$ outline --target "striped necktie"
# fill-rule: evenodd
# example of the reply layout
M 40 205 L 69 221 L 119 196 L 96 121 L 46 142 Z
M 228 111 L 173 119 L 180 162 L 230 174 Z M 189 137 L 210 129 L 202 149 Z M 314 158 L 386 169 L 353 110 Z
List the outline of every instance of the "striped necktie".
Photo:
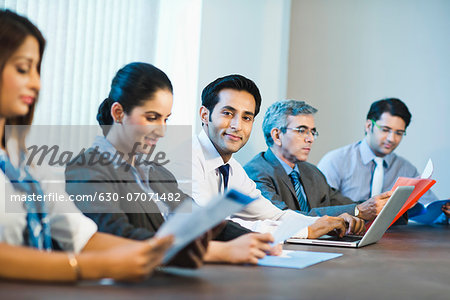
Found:
M 302 192 L 300 179 L 299 174 L 297 171 L 293 170 L 289 175 L 289 176 L 294 187 L 298 202 L 300 207 L 300 211 L 308 213 L 310 210 L 309 206 L 305 198 L 304 197 Z
M 26 245 L 40 249 L 44 249 L 48 251 L 52 250 L 52 244 L 49 220 L 45 207 L 45 201 L 35 201 L 28 199 L 24 202 L 27 212 L 27 224 L 25 232 L 26 241 Z M 15 189 L 24 192 L 28 195 L 39 195 L 44 196 L 43 192 L 38 181 L 33 178 L 26 167 L 21 169 L 16 169 L 6 157 L 0 155 L 0 168 L 8 178 Z

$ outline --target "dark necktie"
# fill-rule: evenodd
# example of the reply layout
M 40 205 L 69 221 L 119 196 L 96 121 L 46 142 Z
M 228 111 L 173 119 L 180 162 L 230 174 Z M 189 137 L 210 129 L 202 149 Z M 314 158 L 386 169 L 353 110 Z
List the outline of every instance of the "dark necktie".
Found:
M 49 251 L 52 249 L 52 244 L 49 221 L 48 219 L 44 201 L 35 201 L 28 199 L 24 202 L 27 212 L 26 242 L 28 246 Z M 24 192 L 28 195 L 34 195 L 43 197 L 44 195 L 39 183 L 31 175 L 26 167 L 22 169 L 22 175 L 20 169 L 16 169 L 6 157 L 0 157 L 0 167 L 1 169 L 9 179 L 15 189 Z
M 220 165 L 219 170 L 223 177 L 224 187 L 224 191 L 226 190 L 228 186 L 229 174 L 229 167 L 231 167 L 227 164 L 225 164 L 221 166 Z
M 298 202 L 300 207 L 300 211 L 305 212 L 309 212 L 310 210 L 307 202 L 303 195 L 301 188 L 301 184 L 298 172 L 294 170 L 289 175 L 289 176 L 294 187 Z

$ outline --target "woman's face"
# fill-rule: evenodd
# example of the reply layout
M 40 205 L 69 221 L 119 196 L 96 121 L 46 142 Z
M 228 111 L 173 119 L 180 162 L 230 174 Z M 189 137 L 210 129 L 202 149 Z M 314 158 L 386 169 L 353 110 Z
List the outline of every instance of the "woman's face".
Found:
M 122 124 L 124 125 L 124 138 L 130 141 L 129 146 L 136 145 L 135 150 L 141 153 L 148 153 L 151 149 L 165 133 L 166 122 L 171 114 L 171 111 L 173 103 L 173 96 L 171 92 L 167 90 L 158 90 L 151 99 L 144 101 L 143 105 L 135 107 L 129 114 L 125 114 L 122 120 Z
M 31 105 L 36 101 L 40 88 L 40 76 L 38 72 L 38 65 L 40 60 L 39 47 L 38 41 L 33 36 L 27 36 L 22 44 L 7 61 L 3 70 L 1 82 L 0 101 L 0 117 L 7 118 L 22 116 L 26 115 L 29 111 Z

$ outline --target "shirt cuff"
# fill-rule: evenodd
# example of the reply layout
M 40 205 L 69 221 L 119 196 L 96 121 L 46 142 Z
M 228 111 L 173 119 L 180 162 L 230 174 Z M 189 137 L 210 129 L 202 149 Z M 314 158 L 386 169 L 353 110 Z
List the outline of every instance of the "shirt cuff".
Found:
M 295 234 L 292 238 L 303 239 L 307 239 L 308 237 L 308 227 L 305 227 Z
M 234 217 L 236 218 L 230 218 L 232 221 L 237 223 L 242 226 L 254 232 L 265 233 L 269 232 L 269 233 L 273 234 L 281 223 L 280 221 L 275 221 L 267 219 L 265 220 L 259 220 L 255 221 L 245 220 L 238 218 Z

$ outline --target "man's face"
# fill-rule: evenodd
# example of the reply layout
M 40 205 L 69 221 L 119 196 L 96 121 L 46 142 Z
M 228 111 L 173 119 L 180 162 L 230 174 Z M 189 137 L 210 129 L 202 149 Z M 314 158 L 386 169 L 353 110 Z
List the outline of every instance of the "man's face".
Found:
M 384 112 L 381 116 L 379 120 L 375 121 L 375 125 L 371 120 L 367 120 L 365 128 L 366 134 L 366 140 L 369 146 L 376 156 L 382 157 L 389 154 L 395 150 L 401 141 L 404 133 L 406 129 L 405 123 L 403 119 L 397 116 L 392 116 L 389 112 Z
M 286 160 L 294 164 L 300 161 L 306 161 L 311 150 L 312 145 L 314 141 L 314 137 L 311 132 L 311 130 L 315 131 L 315 127 L 314 116 L 311 114 L 305 114 L 307 115 L 287 116 L 287 128 L 296 128 L 294 129 L 286 129 L 285 133 L 280 132 L 279 139 L 280 140 L 274 141 L 279 147 L 282 157 Z
M 249 93 L 245 91 L 239 91 L 231 89 L 224 89 L 219 92 L 219 101 L 216 105 L 211 113 L 207 108 L 202 106 L 200 112 L 205 131 L 219 153 L 226 163 L 230 159 L 232 154 L 236 152 L 244 146 L 248 140 L 250 136 L 254 119 L 255 107 L 256 103 L 254 97 Z

